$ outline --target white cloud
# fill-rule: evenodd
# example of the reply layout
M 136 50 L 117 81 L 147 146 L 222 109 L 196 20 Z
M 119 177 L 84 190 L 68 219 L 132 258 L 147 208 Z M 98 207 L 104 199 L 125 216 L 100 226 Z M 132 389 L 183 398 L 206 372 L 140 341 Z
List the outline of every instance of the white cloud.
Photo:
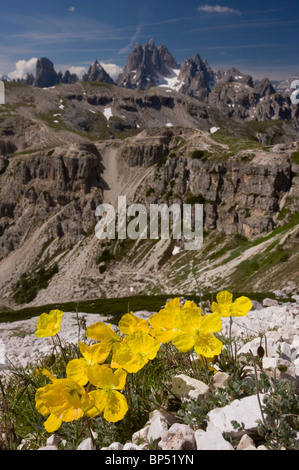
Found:
M 73 6 L 70 6 L 68 9 L 68 11 L 73 12 L 77 9 Z
M 21 79 L 26 78 L 27 74 L 29 73 L 35 74 L 36 68 L 37 58 L 32 58 L 27 61 L 25 60 L 19 60 L 15 65 L 15 70 L 12 72 L 8 73 L 8 77 L 11 79 Z
M 228 14 L 236 14 L 240 15 L 241 13 L 240 11 L 229 7 L 217 5 L 211 6 L 213 5 L 207 5 L 208 4 L 198 7 L 198 11 L 203 11 L 209 13 Z
M 82 66 L 72 66 L 67 69 L 73 74 L 76 74 L 79 78 L 83 78 L 81 77 L 87 72 L 87 68 Z
M 116 80 L 119 75 L 123 72 L 123 68 L 115 64 L 112 64 L 100 62 L 101 65 L 110 76 L 113 80 Z
M 63 73 L 67 70 L 71 71 L 70 72 L 75 74 L 81 79 L 83 75 L 87 72 L 89 67 L 79 66 L 72 66 L 69 64 L 56 64 L 55 67 L 56 70 L 60 70 Z M 114 81 L 123 71 L 123 68 L 115 64 L 102 62 L 98 61 L 101 65 Z

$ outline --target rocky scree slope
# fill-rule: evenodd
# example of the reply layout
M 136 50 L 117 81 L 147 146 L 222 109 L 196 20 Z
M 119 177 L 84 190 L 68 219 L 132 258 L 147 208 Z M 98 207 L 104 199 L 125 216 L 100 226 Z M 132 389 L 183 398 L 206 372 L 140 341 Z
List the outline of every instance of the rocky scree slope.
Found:
M 46 90 L 14 83 L 7 84 L 7 102 L 0 109 L 0 213 L 1 217 L 0 228 L 0 290 L 2 304 L 40 304 L 105 296 L 126 295 L 131 291 L 150 293 L 186 291 L 195 292 L 198 281 L 203 289 L 218 288 L 218 284 L 263 291 L 280 287 L 287 279 L 296 285 L 298 277 L 298 252 L 295 248 L 298 237 L 296 213 L 298 209 L 298 143 L 293 142 L 296 131 L 294 121 L 286 122 L 281 119 L 258 122 L 232 117 L 226 120 L 220 116 L 217 108 L 209 109 L 205 103 L 195 98 L 162 88 L 133 90 L 99 82 L 76 82 Z M 101 242 L 95 237 L 95 208 L 102 202 L 116 203 L 118 194 L 127 196 L 128 202 L 157 203 L 204 203 L 204 248 L 199 252 L 185 252 L 183 243 L 161 240 L 117 240 Z M 209 130 L 222 119 L 222 126 L 214 135 Z M 277 144 L 266 146 L 260 142 L 264 139 Z M 225 131 L 233 126 L 235 137 Z

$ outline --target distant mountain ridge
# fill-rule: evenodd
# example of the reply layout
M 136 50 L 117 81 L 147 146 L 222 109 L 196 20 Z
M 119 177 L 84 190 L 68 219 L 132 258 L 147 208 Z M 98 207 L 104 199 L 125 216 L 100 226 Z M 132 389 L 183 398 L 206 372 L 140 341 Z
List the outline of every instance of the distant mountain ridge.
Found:
M 143 46 L 136 42 L 129 54 L 123 71 L 113 80 L 102 64 L 96 59 L 82 77 L 80 82 L 106 83 L 122 89 L 146 91 L 157 88 L 163 89 L 171 96 L 172 91 L 198 99 L 206 108 L 202 116 L 213 114 L 212 110 L 219 112 L 224 119 L 232 117 L 243 120 L 258 121 L 278 120 L 299 122 L 299 90 L 293 87 L 297 77 L 295 74 L 283 83 L 273 83 L 267 78 L 256 80 L 249 74 L 245 74 L 233 67 L 215 72 L 206 60 L 203 60 L 197 52 L 193 57 L 183 60 L 180 65 L 165 45 L 156 46 L 155 41 L 151 39 Z M 78 76 L 67 69 L 64 73 L 56 71 L 54 65 L 48 58 L 43 57 L 36 62 L 36 75 L 28 74 L 26 78 L 17 82 L 39 88 L 52 88 L 59 84 L 66 84 L 70 85 L 80 81 Z
M 129 54 L 123 71 L 114 81 L 98 60 L 91 64 L 87 72 L 83 75 L 82 80 L 108 83 L 131 89 L 147 90 L 152 87 L 162 86 L 200 99 L 206 99 L 215 86 L 235 82 L 247 85 L 252 88 L 260 87 L 265 85 L 265 79 L 261 81 L 254 81 L 253 77 L 240 71 L 233 67 L 215 72 L 206 60 L 203 60 L 197 52 L 193 57 L 184 59 L 179 65 L 175 58 L 164 44 L 156 45 L 152 38 L 144 46 L 136 42 Z M 79 76 L 67 70 L 63 72 L 56 72 L 54 65 L 48 58 L 44 57 L 38 60 L 36 66 L 36 75 L 28 74 L 25 79 L 11 80 L 25 84 L 43 88 L 51 87 L 60 83 L 71 84 L 79 81 Z M 289 79 L 280 81 L 267 81 L 268 90 L 271 94 L 275 92 L 291 94 L 291 82 L 299 78 L 299 75 L 294 74 Z M 3 76 L 1 80 L 9 80 L 9 76 Z M 257 85 L 262 81 L 263 85 Z

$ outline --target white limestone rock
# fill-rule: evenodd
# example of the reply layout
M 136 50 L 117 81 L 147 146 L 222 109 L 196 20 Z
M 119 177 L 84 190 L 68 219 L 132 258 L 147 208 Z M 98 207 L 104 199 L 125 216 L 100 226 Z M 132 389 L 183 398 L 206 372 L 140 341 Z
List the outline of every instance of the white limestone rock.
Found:
M 216 408 L 210 411 L 207 415 L 208 420 L 207 423 L 207 432 L 216 428 L 220 430 L 222 433 L 234 431 L 232 421 L 235 421 L 239 423 L 244 423 L 246 429 L 254 428 L 257 427 L 257 421 L 262 420 L 262 416 L 257 397 L 256 395 L 251 395 L 253 396 L 246 397 L 239 400 L 234 400 L 232 403 L 221 408 Z M 263 404 L 264 395 L 260 393 L 260 399 Z
M 221 431 L 217 428 L 213 428 L 206 432 L 202 430 L 195 431 L 195 436 L 196 446 L 197 450 L 234 450 L 233 446 L 229 442 L 225 440 Z
M 159 447 L 163 450 L 196 450 L 196 444 L 194 435 L 194 431 L 188 426 L 184 424 L 176 423 L 169 428 L 169 430 L 162 434 L 161 440 L 159 443 Z
M 184 374 L 181 374 L 174 377 L 172 382 L 173 394 L 180 398 L 182 402 L 185 402 L 193 400 L 199 402 L 206 398 L 210 392 L 210 388 L 203 382 L 196 379 L 192 378 Z
M 78 446 L 76 450 L 86 451 L 95 450 L 94 447 L 93 442 L 91 438 L 92 437 L 89 437 L 81 442 L 79 446 Z
M 240 441 L 236 449 L 237 450 L 256 450 L 256 447 L 252 438 L 246 434 L 244 434 L 240 440 Z

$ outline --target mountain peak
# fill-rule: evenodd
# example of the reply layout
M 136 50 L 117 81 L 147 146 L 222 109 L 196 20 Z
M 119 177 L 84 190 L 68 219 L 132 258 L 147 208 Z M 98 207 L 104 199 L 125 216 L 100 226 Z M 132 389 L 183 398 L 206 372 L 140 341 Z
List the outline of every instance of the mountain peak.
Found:
M 38 59 L 36 66 L 36 76 L 33 84 L 35 87 L 39 87 L 43 88 L 50 87 L 56 85 L 58 76 L 54 68 L 54 64 L 47 58 L 45 57 L 41 57 L 43 58 Z
M 148 47 L 153 49 L 153 48 L 157 47 L 155 46 L 155 42 L 153 38 L 152 38 L 145 44 L 145 48 L 147 45 Z
M 139 43 L 135 44 L 131 52 L 128 57 L 124 72 L 118 77 L 117 84 L 127 88 L 147 89 L 154 86 L 158 86 L 162 84 L 174 88 L 179 91 L 184 90 L 183 93 L 188 93 L 189 88 L 191 95 L 203 97 L 210 91 L 209 85 L 213 80 L 214 76 L 210 67 L 206 61 L 202 61 L 199 54 L 195 54 L 194 58 L 183 61 L 181 68 L 177 63 L 175 58 L 165 45 L 161 44 L 157 47 L 153 39 L 151 39 L 142 47 Z M 170 85 L 170 78 L 174 84 Z M 198 91 L 204 89 L 203 93 Z M 178 75 L 178 68 L 180 71 Z
M 114 84 L 114 82 L 108 73 L 107 73 L 98 60 L 95 60 L 93 64 L 91 64 L 89 68 L 87 73 L 83 75 L 82 79 L 84 80 L 82 81 L 90 81 L 103 82 L 107 83 Z

